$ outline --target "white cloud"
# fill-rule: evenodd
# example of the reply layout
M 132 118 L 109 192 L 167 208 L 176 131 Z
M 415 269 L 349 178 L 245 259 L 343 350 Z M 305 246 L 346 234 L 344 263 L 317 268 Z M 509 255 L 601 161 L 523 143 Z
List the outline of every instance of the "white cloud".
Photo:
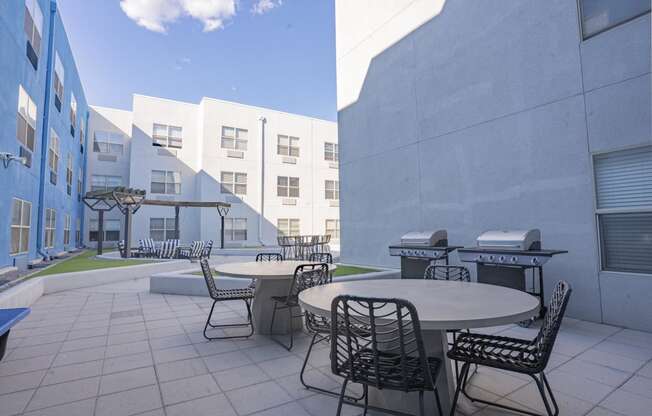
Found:
M 256 0 L 252 7 L 251 12 L 254 14 L 258 14 L 260 15 L 268 12 L 275 8 L 280 6 L 283 4 L 283 0 Z
M 125 14 L 139 25 L 156 32 L 165 33 L 167 29 L 167 25 L 174 22 L 182 16 L 188 16 L 202 22 L 206 32 L 215 30 L 223 27 L 225 21 L 233 17 L 236 13 L 236 0 L 121 0 L 120 5 Z

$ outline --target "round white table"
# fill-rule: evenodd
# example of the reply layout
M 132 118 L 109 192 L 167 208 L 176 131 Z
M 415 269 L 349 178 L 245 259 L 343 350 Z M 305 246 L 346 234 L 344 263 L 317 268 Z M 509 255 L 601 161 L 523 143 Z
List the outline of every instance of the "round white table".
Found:
M 331 301 L 337 296 L 344 295 L 385 298 L 401 298 L 410 301 L 415 307 L 419 316 L 425 348 L 428 355 L 440 358 L 444 364 L 437 385 L 445 414 L 449 414 L 454 387 L 454 373 L 450 362 L 447 358 L 448 342 L 446 329 L 468 329 L 494 326 L 518 322 L 537 315 L 539 304 L 538 299 L 524 292 L 499 286 L 475 283 L 448 281 L 400 279 L 388 280 L 365 280 L 334 283 L 305 290 L 299 294 L 299 302 L 305 310 L 323 316 L 330 316 Z M 380 391 L 369 388 L 370 404 L 414 414 L 418 414 L 416 393 L 406 393 L 386 390 Z M 473 410 L 469 402 L 460 401 L 458 409 L 465 413 Z M 435 401 L 431 399 L 429 408 L 433 411 Z
M 272 296 L 284 296 L 288 295 L 291 281 L 298 266 L 304 264 L 314 264 L 314 262 L 304 261 L 271 261 L 267 262 L 245 262 L 221 264 L 214 267 L 218 275 L 246 279 L 256 279 L 256 289 L 252 306 L 255 332 L 261 334 L 269 334 L 273 305 Z M 275 332 L 284 332 L 288 330 L 287 320 L 279 316 L 275 323 Z M 302 323 L 299 317 L 295 323 L 294 328 L 301 328 Z M 333 272 L 338 267 L 334 264 L 329 264 L 329 272 Z

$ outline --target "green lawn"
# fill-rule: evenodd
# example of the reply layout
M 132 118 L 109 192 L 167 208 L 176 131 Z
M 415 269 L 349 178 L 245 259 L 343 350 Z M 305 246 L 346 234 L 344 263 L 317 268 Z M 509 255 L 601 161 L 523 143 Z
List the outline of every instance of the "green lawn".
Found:
M 57 263 L 54 265 L 38 272 L 29 277 L 35 277 L 56 274 L 91 270 L 121 267 L 148 263 L 152 261 L 138 260 L 113 260 L 95 259 L 96 251 L 92 250 L 87 250 L 75 256 Z

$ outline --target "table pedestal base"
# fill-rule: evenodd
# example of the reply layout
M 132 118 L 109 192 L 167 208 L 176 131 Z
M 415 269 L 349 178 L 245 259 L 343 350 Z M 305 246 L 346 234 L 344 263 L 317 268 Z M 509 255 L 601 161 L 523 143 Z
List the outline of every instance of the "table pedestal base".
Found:
M 274 302 L 271 298 L 273 296 L 287 296 L 291 280 L 287 279 L 258 279 L 256 283 L 256 288 L 255 295 L 252 306 L 252 311 L 256 333 L 266 335 L 270 335 L 270 327 L 273 310 Z M 287 315 L 289 310 L 277 310 L 274 326 L 274 332 L 280 334 L 287 333 L 289 329 Z M 295 318 L 294 325 L 295 330 L 302 329 L 302 318 Z M 294 308 L 293 312 L 299 315 L 299 308 Z

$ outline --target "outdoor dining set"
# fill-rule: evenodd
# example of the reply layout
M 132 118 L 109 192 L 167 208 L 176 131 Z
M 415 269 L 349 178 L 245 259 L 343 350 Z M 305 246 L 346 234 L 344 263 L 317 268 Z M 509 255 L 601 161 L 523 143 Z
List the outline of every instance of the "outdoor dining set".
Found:
M 249 337 L 255 333 L 267 335 L 289 351 L 294 348 L 295 331 L 305 329 L 312 337 L 298 378 L 306 389 L 338 397 L 337 416 L 341 413 L 344 405 L 362 407 L 365 415 L 369 409 L 395 415 L 472 413 L 475 402 L 533 415 L 537 413 L 491 402 L 471 394 L 467 385 L 479 365 L 532 377 L 540 394 L 547 416 L 559 415 L 559 408 L 545 372 L 571 293 L 569 283 L 560 280 L 555 286 L 537 335 L 532 340 L 487 335 L 474 329 L 517 323 L 539 315 L 540 299 L 525 292 L 503 286 L 473 282 L 468 268 L 431 261 L 421 279 L 372 279 L 333 281 L 333 272 L 338 269 L 331 255 L 313 249 L 304 260 L 287 260 L 283 253 L 259 253 L 255 261 L 221 264 L 211 268 L 206 257 L 200 260 L 202 272 L 213 304 L 205 325 L 204 336 L 210 340 Z M 343 380 L 339 391 L 308 383 L 304 376 L 314 346 L 320 343 L 330 343 L 331 372 Z M 243 301 L 246 307 L 246 316 L 242 322 L 218 323 L 213 316 L 216 303 L 224 301 Z M 249 279 L 251 283 L 235 289 L 223 289 L 215 282 L 222 276 Z M 354 393 L 347 387 L 352 384 L 362 387 Z M 247 329 L 243 334 L 236 328 Z
M 132 249 L 131 257 L 144 258 L 173 259 L 184 259 L 195 260 L 201 258 L 210 258 L 213 244 L 213 240 L 204 241 L 198 240 L 186 245 L 180 244 L 178 239 L 170 239 L 158 242 L 150 238 L 139 240 L 139 245 L 137 249 Z M 117 243 L 122 258 L 126 257 L 125 241 L 122 240 Z

